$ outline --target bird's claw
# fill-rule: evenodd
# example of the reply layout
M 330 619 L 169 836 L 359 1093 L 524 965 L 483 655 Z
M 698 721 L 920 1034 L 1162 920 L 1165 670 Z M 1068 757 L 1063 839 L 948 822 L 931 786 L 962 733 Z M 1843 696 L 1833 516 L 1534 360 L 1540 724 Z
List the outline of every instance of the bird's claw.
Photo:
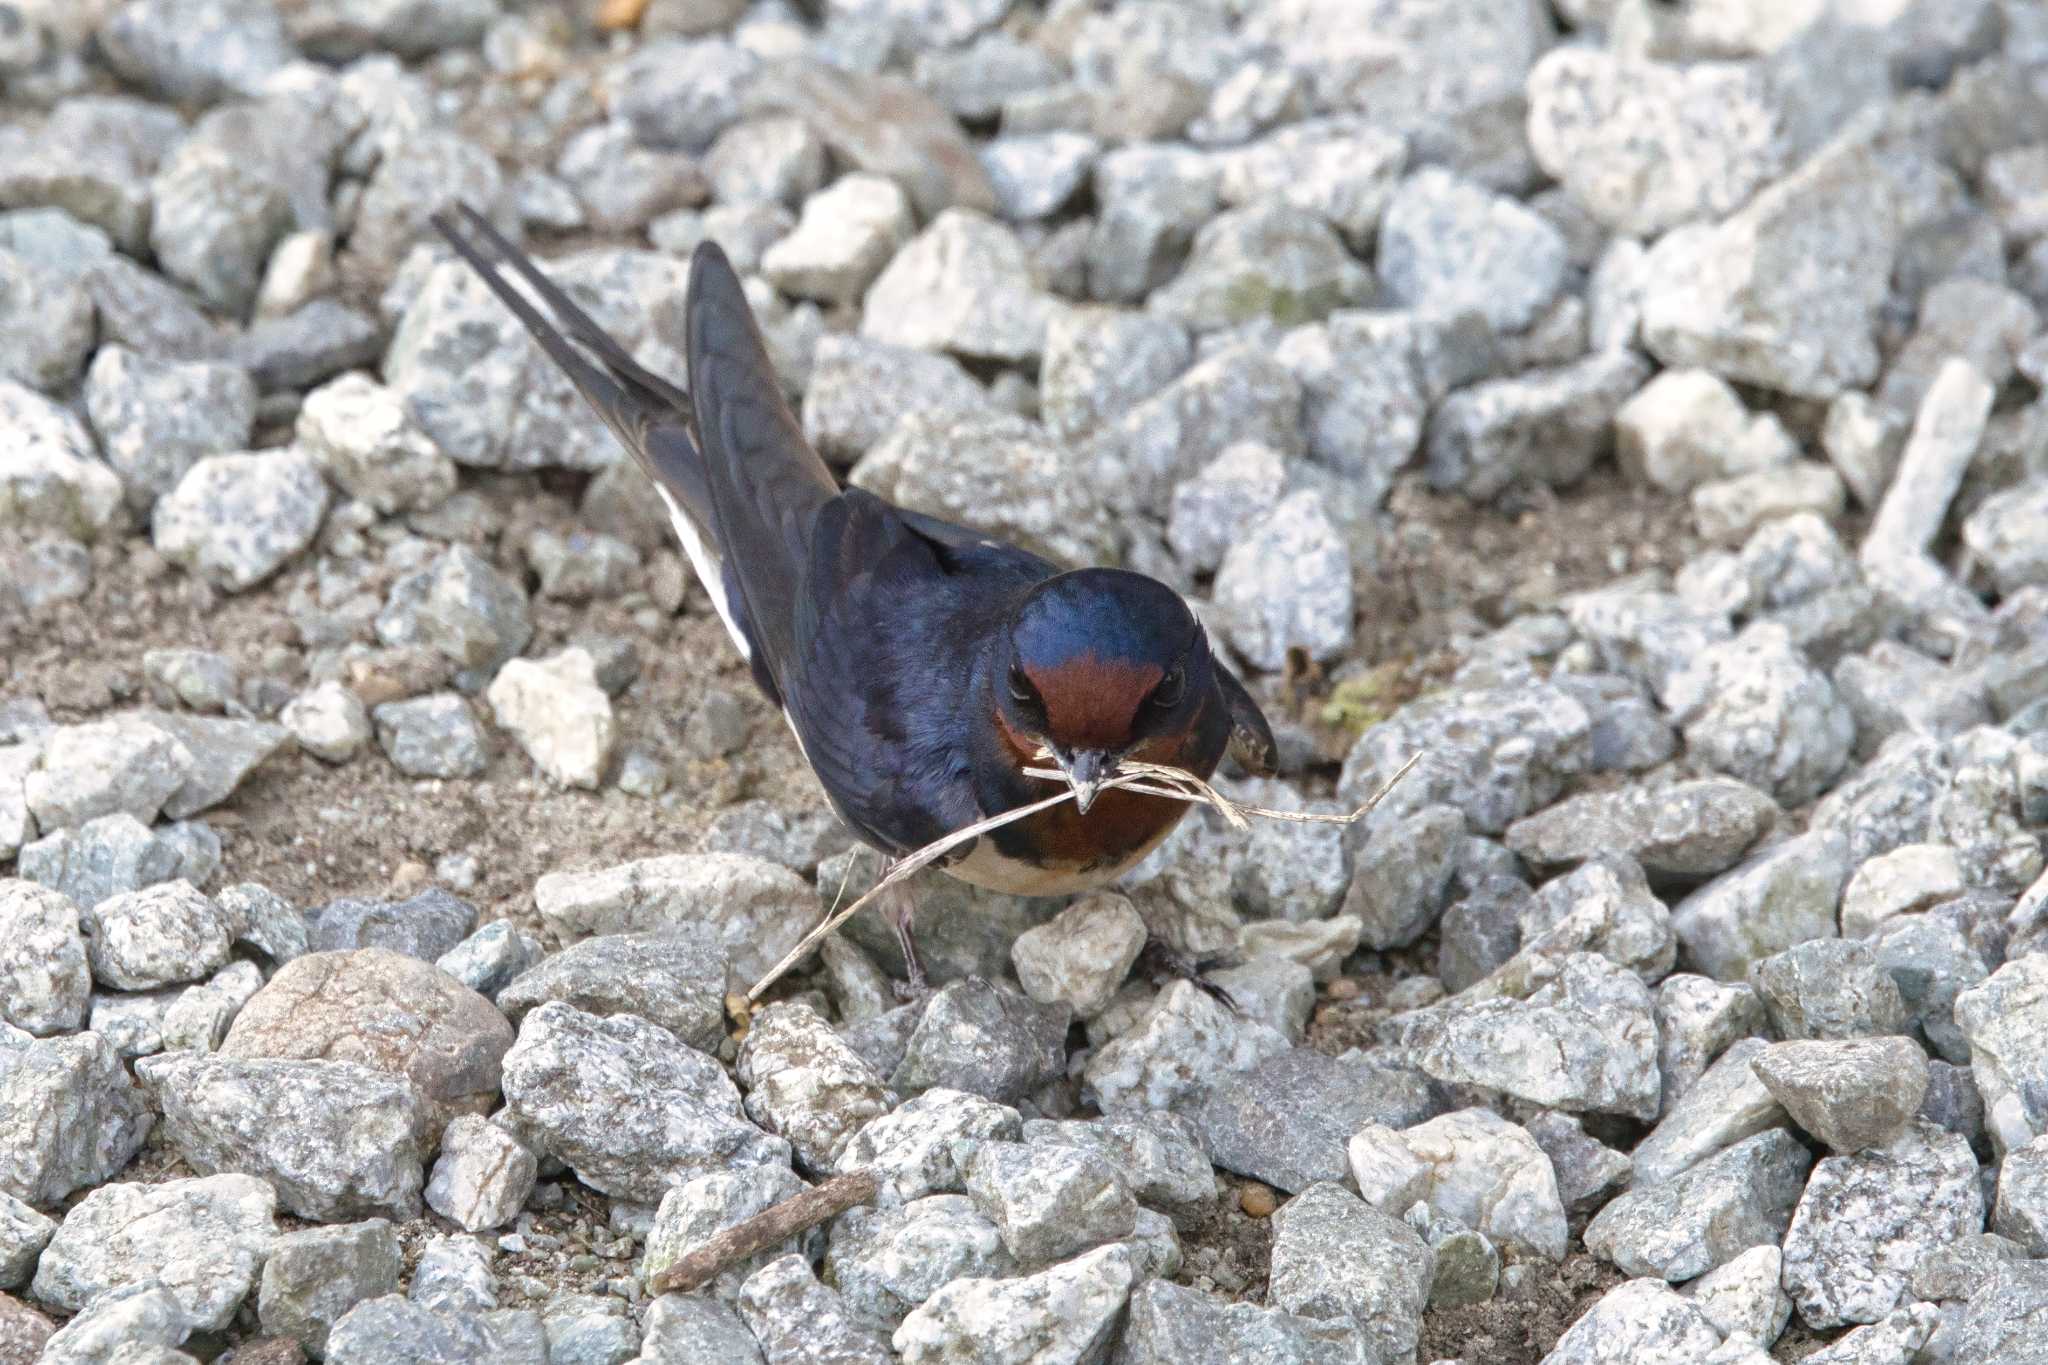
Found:
M 1155 936 L 1148 939 L 1138 958 L 1138 967 L 1153 979 L 1186 980 L 1234 1013 L 1244 1012 L 1227 989 L 1201 975 L 1207 964 L 1167 944 L 1164 940 Z

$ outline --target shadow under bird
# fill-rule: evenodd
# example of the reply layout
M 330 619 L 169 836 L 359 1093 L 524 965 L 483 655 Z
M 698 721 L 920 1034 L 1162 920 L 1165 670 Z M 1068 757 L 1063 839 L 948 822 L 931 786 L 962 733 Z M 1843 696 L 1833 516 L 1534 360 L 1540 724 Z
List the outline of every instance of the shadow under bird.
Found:
M 661 492 L 680 540 L 759 688 L 780 708 L 835 812 L 865 843 L 896 859 L 963 827 L 1053 794 L 1056 783 L 1024 774 L 1049 750 L 1075 799 L 979 835 L 941 864 L 948 875 L 1001 892 L 1051 896 L 1097 888 L 1122 875 L 1162 841 L 1188 810 L 1186 803 L 1100 785 L 1126 759 L 1177 766 L 1207 779 L 1228 749 L 1253 773 L 1271 772 L 1275 753 L 1269 726 L 1244 686 L 1211 651 L 1204 630 L 1179 593 L 1145 574 L 1107 568 L 1063 569 L 1019 547 L 838 484 L 788 408 L 737 275 L 717 244 L 700 244 L 691 259 L 685 313 L 687 390 L 645 369 L 479 214 L 467 209 L 433 222 L 571 380 Z M 915 987 L 924 976 L 911 937 L 912 898 L 885 901 Z M 499 268 L 503 266 L 533 291 L 538 307 Z

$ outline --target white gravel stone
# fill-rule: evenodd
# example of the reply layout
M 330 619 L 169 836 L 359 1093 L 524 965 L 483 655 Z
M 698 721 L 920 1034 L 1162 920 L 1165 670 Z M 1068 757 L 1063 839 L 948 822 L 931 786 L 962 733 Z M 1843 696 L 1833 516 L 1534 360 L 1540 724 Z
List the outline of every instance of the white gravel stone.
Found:
M 1784 1285 L 1804 1323 L 1819 1329 L 1881 1321 L 1907 1294 L 1906 1281 L 1927 1254 L 1983 1229 L 1985 1213 L 1977 1166 L 1966 1139 L 1918 1120 L 1888 1144 L 1850 1156 L 1828 1156 L 1816 1166 L 1784 1240 Z
M 669 1187 L 710 1169 L 788 1164 L 790 1144 L 758 1130 L 742 1118 L 739 1093 L 718 1064 L 689 1048 L 665 1029 L 630 1016 L 601 1019 L 560 1003 L 548 1003 L 530 1012 L 503 1064 L 503 1086 L 508 1110 L 519 1134 L 532 1136 L 542 1152 L 565 1162 L 587 1186 L 620 1197 L 652 1202 Z
M 1499 332 L 1521 331 L 1537 319 L 1562 287 L 1567 255 L 1564 240 L 1553 225 L 1520 204 L 1433 166 L 1413 173 L 1395 192 L 1379 228 L 1378 267 L 1388 293 L 1400 304 L 1442 314 L 1477 311 Z
M 42 1251 L 56 1231 L 57 1221 L 39 1213 L 12 1195 L 0 1190 L 0 1289 L 13 1290 L 28 1280 Z
M 1260 670 L 1279 671 L 1291 648 L 1301 648 L 1317 661 L 1339 657 L 1352 640 L 1354 600 L 1349 546 L 1325 513 L 1322 496 L 1306 490 L 1284 498 L 1225 553 L 1216 576 L 1213 594 L 1224 634 L 1233 648 Z
M 368 713 L 358 696 L 338 681 L 327 681 L 308 689 L 285 707 L 278 717 L 300 747 L 328 763 L 342 763 L 354 756 L 373 736 Z
M 866 1062 L 810 1007 L 801 1003 L 773 1004 L 754 1016 L 735 1065 L 739 1081 L 746 1088 L 745 1113 L 765 1130 L 788 1138 L 799 1160 L 810 1170 L 831 1172 L 857 1131 L 894 1107 L 895 1096 Z
M 1019 981 L 1030 998 L 1043 1004 L 1065 1003 L 1083 1020 L 1099 1013 L 1110 1003 L 1148 937 L 1144 921 L 1128 900 L 1120 895 L 1103 893 L 1077 900 L 1049 921 L 1018 936 L 1011 950 Z
M 1497 998 L 1412 1012 L 1404 1019 L 1403 1044 L 1422 1071 L 1445 1083 L 1482 1086 L 1534 1103 L 1577 1112 L 1619 1113 L 1647 1119 L 1655 1114 L 1660 1093 L 1656 1031 L 1648 991 L 1634 974 L 1593 953 L 1576 953 L 1547 961 L 1530 975 L 1523 998 Z
M 228 1325 L 276 1243 L 275 1197 L 266 1182 L 248 1175 L 226 1174 L 154 1184 L 110 1184 L 95 1190 L 70 1209 L 40 1260 L 31 1293 L 37 1300 L 67 1312 L 79 1312 L 101 1293 L 142 1280 L 157 1280 L 171 1293 L 196 1329 L 217 1331 Z
M 97 459 L 92 437 L 80 419 L 27 387 L 0 378 L 0 528 L 58 532 L 86 542 L 124 530 L 122 479 Z
M 105 985 L 124 990 L 145 990 L 164 985 L 203 980 L 228 962 L 233 928 L 217 905 L 184 881 L 174 881 L 108 898 L 84 913 L 88 959 L 95 979 Z
M 1923 399 L 1901 455 L 1897 472 L 1878 508 L 1860 553 L 1865 564 L 1921 554 L 1930 547 L 1981 441 L 1995 394 L 1994 387 L 1963 360 L 1953 359 L 1943 365 Z
M 1741 980 L 1751 964 L 1795 944 L 1833 934 L 1841 892 L 1851 869 L 1849 841 L 1839 833 L 1818 830 L 1775 845 L 1695 891 L 1673 909 L 1673 927 L 1691 961 L 1707 974 L 1723 981 Z
M 22 880 L 0 879 L 0 1020 L 38 1036 L 72 1032 L 83 1026 L 91 983 L 78 906 L 61 893 Z
M 1767 70 L 1758 63 L 1705 62 L 1689 65 L 1668 64 L 1593 48 L 1566 46 L 1551 51 L 1535 64 L 1529 75 L 1529 143 L 1540 166 L 1561 183 L 1596 221 L 1619 233 L 1650 238 L 1685 221 L 1728 215 L 1787 165 L 1791 149 Z
M 1584 1230 L 1587 1249 L 1630 1274 L 1655 1275 L 1674 1282 L 1694 1279 L 1755 1246 L 1775 1245 L 1784 1235 L 1812 1163 L 1812 1155 L 1788 1130 L 1775 1127 L 1737 1143 L 1661 1184 L 1639 1185 L 1607 1204 Z
M 1874 379 L 1880 361 L 1872 328 L 1888 287 L 1899 228 L 1890 187 L 1873 149 L 1852 135 L 1760 191 L 1746 206 L 1716 225 L 1689 225 L 1662 236 L 1650 253 L 1643 305 L 1643 338 L 1649 350 L 1667 366 L 1692 366 L 1796 396 L 1825 399 Z
M 857 1318 L 885 1332 L 893 1332 L 907 1315 L 948 1284 L 967 1277 L 1010 1278 L 1020 1273 L 995 1224 L 977 1210 L 970 1198 L 960 1195 L 932 1195 L 892 1209 L 852 1209 L 835 1223 L 823 1270 Z
M 153 539 L 159 553 L 224 590 L 237 593 L 258 585 L 313 542 L 329 505 L 330 493 L 314 456 L 302 450 L 290 450 L 209 456 L 195 463 L 172 491 L 157 501 L 153 514 Z
M 1350 1320 L 1385 1361 L 1412 1361 L 1420 1335 L 1420 1320 L 1434 1275 L 1435 1253 L 1423 1239 L 1403 1222 L 1377 1211 L 1336 1183 L 1321 1183 L 1304 1190 L 1274 1214 L 1269 1298 L 1273 1305 L 1309 1318 Z
M 455 489 L 456 468 L 412 418 L 398 394 L 361 373 L 349 373 L 309 393 L 299 411 L 295 434 L 301 446 L 311 452 L 328 478 L 349 495 L 371 504 L 384 514 L 436 505 Z
M 109 1040 L 94 1032 L 33 1041 L 9 1027 L 16 1042 L 0 1031 L 0 1190 L 36 1207 L 53 1207 L 76 1189 L 100 1185 L 122 1170 L 142 1146 L 154 1117 Z
M 944 1286 L 904 1319 L 891 1343 L 906 1365 L 929 1365 L 966 1358 L 998 1365 L 1022 1365 L 1029 1361 L 1085 1361 L 1105 1353 L 1138 1274 L 1131 1250 L 1115 1243 L 1029 1276 L 1009 1279 L 963 1278 Z
M 637 1269 L 642 1283 L 647 1282 L 725 1230 L 805 1191 L 806 1183 L 787 1167 L 769 1165 L 707 1173 L 675 1186 L 662 1196 L 644 1240 L 646 1249 Z M 792 1252 L 814 1257 L 823 1239 L 815 1230 L 770 1246 L 720 1270 L 700 1291 L 728 1303 L 736 1298 L 744 1282 L 757 1269 Z
M 1731 387 L 1709 371 L 1695 369 L 1669 369 L 1658 374 L 1620 408 L 1615 417 L 1617 457 L 1625 472 L 1667 492 L 1686 493 L 1702 484 L 1787 463 L 1797 455 L 1797 446 L 1774 415 L 1749 413 Z
M 875 1169 L 882 1183 L 877 1203 L 886 1208 L 935 1194 L 963 1192 L 958 1150 L 979 1139 L 1016 1140 L 1021 1132 L 1021 1118 L 1016 1110 L 964 1092 L 935 1087 L 863 1126 L 841 1156 L 840 1171 Z
M 590 872 L 544 874 L 535 885 L 534 898 L 541 920 L 565 944 L 592 934 L 646 932 L 693 920 L 712 923 L 727 949 L 734 978 L 749 983 L 757 980 L 796 944 L 817 919 L 817 898 L 813 889 L 791 870 L 757 858 L 728 853 L 669 854 Z
M 1428 1203 L 1432 1213 L 1482 1233 L 1497 1244 L 1561 1261 L 1566 1249 L 1566 1219 L 1550 1159 L 1524 1129 L 1484 1109 L 1464 1109 L 1397 1132 L 1380 1125 L 1369 1125 L 1352 1138 L 1347 1149 L 1351 1173 L 1365 1199 L 1383 1212 L 1400 1217 L 1418 1200 Z
M 971 211 L 950 208 L 894 256 L 864 296 L 862 334 L 882 342 L 976 358 L 1017 363 L 1037 360 L 1044 353 L 1046 325 L 1055 307 L 1034 281 L 1024 247 L 1007 228 Z
M 1139 1207 L 1115 1163 L 1083 1147 L 984 1140 L 973 1145 L 962 1168 L 965 1187 L 976 1208 L 998 1228 L 1003 1244 L 1020 1266 L 1031 1270 L 1133 1235 Z
M 423 1176 L 419 1134 L 426 1126 L 418 1095 L 404 1078 L 351 1062 L 233 1058 L 181 1052 L 143 1060 L 136 1069 L 164 1112 L 163 1133 L 191 1168 L 204 1172 L 240 1171 L 264 1178 L 285 1210 L 316 1221 L 336 1221 L 382 1213 L 400 1219 L 418 1217 Z
M 844 176 L 806 200 L 794 230 L 761 255 L 761 272 L 783 293 L 833 304 L 849 304 L 859 299 L 915 230 L 908 198 L 895 182 L 881 176 L 857 172 Z
M 1700 761 L 1772 793 L 1782 805 L 1797 807 L 1824 792 L 1848 761 L 1855 736 L 1854 717 L 1826 677 L 1808 663 L 1784 626 L 1764 621 L 1750 626 L 1732 640 L 1707 647 L 1671 679 L 1664 698 L 1683 728 L 1689 751 Z
M 544 773 L 564 784 L 594 791 L 604 778 L 616 735 L 610 698 L 597 681 L 595 662 L 587 650 L 572 647 L 542 662 L 514 658 L 501 669 L 485 693 L 498 724 L 510 731 Z
M 323 1354 L 331 1327 L 358 1303 L 396 1291 L 402 1267 L 401 1246 L 391 1224 L 382 1218 L 342 1226 L 309 1228 L 280 1236 L 264 1265 L 258 1299 L 259 1319 L 266 1334 L 294 1338 L 311 1353 Z
M 839 1293 L 818 1283 L 806 1257 L 793 1254 L 769 1262 L 747 1278 L 736 1303 L 744 1321 L 760 1343 L 768 1365 L 794 1365 L 814 1361 L 829 1365 L 889 1365 L 891 1357 L 879 1333 L 873 1332 L 850 1316 Z
M 1629 1280 L 1606 1293 L 1565 1332 L 1542 1365 L 1618 1365 L 1624 1361 L 1644 1365 L 1707 1365 L 1721 1344 L 1720 1334 L 1701 1309 L 1657 1279 L 1643 1278 Z M 1751 1365 L 1746 1360 L 1732 1365 Z
M 1228 1073 L 1249 1069 L 1290 1048 L 1284 1037 L 1269 1026 L 1235 1015 L 1190 981 L 1170 984 L 1136 1026 L 1099 1050 L 1087 1064 L 1084 1076 L 1104 1113 L 1172 1109 Z
M 2048 1131 L 2048 1106 L 2042 1097 L 2048 1092 L 2048 957 L 2030 954 L 2004 964 L 1987 980 L 1957 996 L 1954 1009 L 1955 1021 L 1969 1045 L 1972 1074 L 1984 1101 L 1987 1130 L 2000 1153 L 2021 1147 Z
M 45 834 L 83 824 L 101 816 L 123 811 L 147 825 L 184 785 L 195 758 L 175 736 L 135 716 L 122 715 L 78 725 L 60 727 L 41 740 L 39 761 L 28 773 L 22 790 L 29 810 Z
M 476 1115 L 458 1115 L 443 1133 L 441 1150 L 424 1191 L 427 1206 L 469 1232 L 508 1225 L 524 1205 L 535 1184 L 537 1169 L 536 1157 L 502 1128 Z
M 1775 1245 L 1754 1247 L 1686 1285 L 1683 1291 L 1725 1337 L 1744 1336 L 1767 1348 L 1776 1342 L 1790 1319 L 1791 1303 L 1781 1287 L 1782 1251 Z
M 1673 1100 L 1660 1122 L 1635 1148 L 1632 1159 L 1635 1185 L 1645 1187 L 1662 1183 L 1717 1152 L 1754 1134 L 1784 1124 L 1786 1112 L 1754 1071 L 1752 1064 L 1769 1046 L 1756 1037 L 1737 1039 L 1689 1086 Z

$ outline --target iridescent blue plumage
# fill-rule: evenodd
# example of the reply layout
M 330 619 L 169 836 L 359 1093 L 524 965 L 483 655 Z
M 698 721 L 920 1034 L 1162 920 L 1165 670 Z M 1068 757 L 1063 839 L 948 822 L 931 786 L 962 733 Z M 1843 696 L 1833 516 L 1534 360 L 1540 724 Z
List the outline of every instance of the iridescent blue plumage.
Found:
M 693 259 L 684 328 L 690 384 L 688 392 L 639 365 L 482 217 L 465 210 L 466 228 L 441 218 L 435 223 L 571 379 L 652 481 L 761 690 L 780 706 L 833 807 L 862 839 L 893 857 L 1057 790 L 1023 771 L 1051 760 L 1064 770 L 1078 798 L 990 832 L 946 866 L 952 875 L 1004 890 L 1054 895 L 1104 884 L 1143 857 L 1186 813 L 1184 804 L 1097 786 L 1123 759 L 1175 764 L 1206 778 L 1230 746 L 1256 771 L 1272 763 L 1272 735 L 1243 686 L 1213 657 L 1199 622 L 1174 590 L 1141 574 L 1103 568 L 1066 572 L 1017 547 L 838 485 L 789 411 L 737 276 L 715 244 L 700 245 Z M 518 275 L 545 307 L 545 314 L 498 272 L 501 264 Z M 907 962 L 917 976 L 906 911 L 896 919 Z

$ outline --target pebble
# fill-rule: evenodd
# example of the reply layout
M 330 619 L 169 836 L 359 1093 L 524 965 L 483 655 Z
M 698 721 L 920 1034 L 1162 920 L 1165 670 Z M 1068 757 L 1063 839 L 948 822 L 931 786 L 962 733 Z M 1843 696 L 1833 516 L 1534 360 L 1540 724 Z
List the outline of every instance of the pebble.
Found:
M 1349 1321 L 1384 1359 L 1411 1359 L 1419 1342 L 1421 1317 L 1434 1276 L 1436 1254 L 1408 1225 L 1376 1210 L 1336 1183 L 1319 1183 L 1301 1192 L 1274 1215 L 1270 1297 L 1273 1306 L 1309 1318 Z
M 263 1266 L 258 1297 L 258 1316 L 265 1334 L 293 1339 L 310 1352 L 324 1352 L 334 1324 L 358 1303 L 396 1292 L 402 1267 L 401 1249 L 392 1224 L 382 1218 L 357 1223 L 305 1229 L 280 1235 Z

